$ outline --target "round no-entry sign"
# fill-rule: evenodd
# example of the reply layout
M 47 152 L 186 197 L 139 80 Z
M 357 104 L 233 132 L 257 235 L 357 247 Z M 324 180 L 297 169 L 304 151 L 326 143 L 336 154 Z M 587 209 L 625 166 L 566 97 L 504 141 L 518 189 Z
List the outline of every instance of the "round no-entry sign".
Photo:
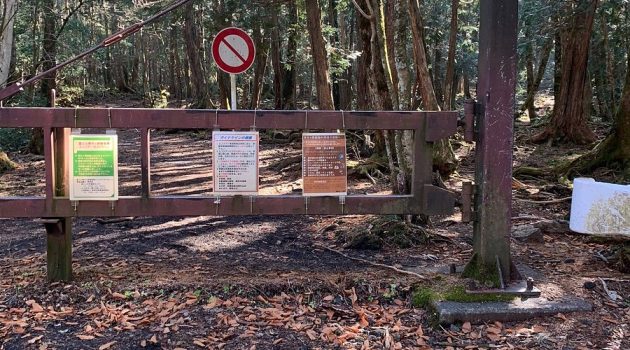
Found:
M 253 41 L 249 35 L 241 29 L 233 27 L 222 29 L 215 37 L 212 44 L 212 55 L 218 67 L 224 72 L 232 74 L 239 74 L 245 72 L 253 63 L 255 55 L 255 49 Z

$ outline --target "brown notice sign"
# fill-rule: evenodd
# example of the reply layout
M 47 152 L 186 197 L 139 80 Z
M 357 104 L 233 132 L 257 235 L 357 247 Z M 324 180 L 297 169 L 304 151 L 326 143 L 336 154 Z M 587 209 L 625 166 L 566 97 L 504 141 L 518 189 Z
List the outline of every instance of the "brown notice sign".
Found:
M 303 157 L 302 167 L 303 177 L 303 196 L 342 196 L 347 194 L 346 140 L 345 134 L 337 133 L 303 133 L 302 141 Z

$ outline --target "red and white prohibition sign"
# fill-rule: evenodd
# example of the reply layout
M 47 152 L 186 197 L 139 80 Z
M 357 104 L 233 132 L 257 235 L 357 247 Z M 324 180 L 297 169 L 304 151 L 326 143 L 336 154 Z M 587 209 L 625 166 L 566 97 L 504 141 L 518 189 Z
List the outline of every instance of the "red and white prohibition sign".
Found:
M 212 47 L 212 55 L 218 67 L 224 72 L 232 74 L 239 74 L 245 72 L 253 63 L 255 56 L 255 49 L 253 41 L 249 35 L 241 29 L 233 27 L 229 27 L 220 31 L 213 40 Z

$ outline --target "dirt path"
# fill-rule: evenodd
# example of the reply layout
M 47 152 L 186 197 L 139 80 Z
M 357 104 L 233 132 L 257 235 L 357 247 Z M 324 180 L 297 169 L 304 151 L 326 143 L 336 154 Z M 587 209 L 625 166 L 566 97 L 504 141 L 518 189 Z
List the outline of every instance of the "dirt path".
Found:
M 452 326 L 449 330 L 432 326 L 430 314 L 411 306 L 411 290 L 418 285 L 444 284 L 444 277 L 431 273 L 441 267 L 465 263 L 471 256 L 471 227 L 460 223 L 456 216 L 434 219 L 434 231 L 447 238 L 407 249 L 388 247 L 378 251 L 346 250 L 349 255 L 426 274 L 431 279 L 422 280 L 351 260 L 320 247 L 343 248 L 337 239 L 340 232 L 367 226 L 371 216 L 315 217 L 304 216 L 254 217 L 135 218 L 113 224 L 89 218 L 74 221 L 74 281 L 66 285 L 45 283 L 45 233 L 42 226 L 29 220 L 0 219 L 0 349 L 196 349 L 345 349 L 482 348 L 561 349 L 628 348 L 629 279 L 595 257 L 595 253 L 609 247 L 566 232 L 544 232 L 544 244 L 513 241 L 512 250 L 515 260 L 529 266 L 546 298 L 557 298 L 569 294 L 585 298 L 596 306 L 591 313 L 564 315 L 518 323 Z M 169 134 L 158 132 L 152 138 L 153 191 L 157 194 L 199 195 L 211 193 L 209 135 Z M 262 194 L 290 193 L 300 189 L 299 167 L 293 165 L 279 171 L 275 166 L 285 157 L 299 154 L 299 144 L 265 144 L 261 156 Z M 43 194 L 43 160 L 37 157 L 12 155 L 22 167 L 0 177 L 0 196 Z M 140 195 L 139 139 L 137 130 L 121 131 L 120 178 L 121 195 Z M 542 206 L 515 201 L 515 225 L 543 219 L 563 219 L 568 212 L 568 202 Z M 516 198 L 559 198 L 565 194 L 548 188 L 541 194 L 538 185 L 523 179 L 524 188 L 514 190 Z M 388 186 L 382 181 L 375 187 L 366 180 L 351 179 L 352 192 L 383 192 Z M 470 157 L 463 157 L 461 172 L 447 183 L 455 188 L 472 173 Z M 610 278 L 608 286 L 619 292 L 624 299 L 616 302 L 608 301 L 596 277 Z M 522 163 L 543 150 L 525 143 L 517 156 Z M 594 290 L 584 289 L 584 282 L 597 281 Z M 470 147 L 463 144 L 457 152 L 467 156 Z

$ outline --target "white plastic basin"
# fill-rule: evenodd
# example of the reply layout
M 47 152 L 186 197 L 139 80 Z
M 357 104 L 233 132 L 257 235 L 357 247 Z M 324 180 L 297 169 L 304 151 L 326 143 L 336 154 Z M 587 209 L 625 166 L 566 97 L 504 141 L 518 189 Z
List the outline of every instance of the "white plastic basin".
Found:
M 630 185 L 622 185 L 598 182 L 590 178 L 575 178 L 573 185 L 573 192 L 571 205 L 570 228 L 573 231 L 587 234 L 606 235 L 625 235 L 630 236 Z

